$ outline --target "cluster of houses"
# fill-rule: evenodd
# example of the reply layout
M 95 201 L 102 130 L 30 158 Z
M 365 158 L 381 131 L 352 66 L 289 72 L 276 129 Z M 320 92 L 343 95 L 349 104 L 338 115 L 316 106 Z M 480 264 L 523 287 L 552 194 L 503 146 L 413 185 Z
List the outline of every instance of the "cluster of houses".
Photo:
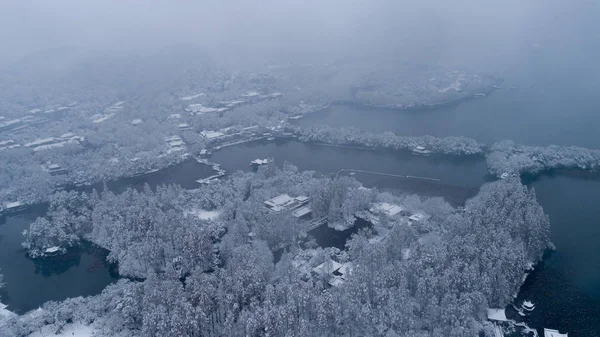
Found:
M 68 172 L 67 169 L 64 168 L 58 164 L 50 162 L 45 163 L 47 164 L 42 164 L 41 166 L 42 170 L 48 173 L 53 176 L 58 175 L 64 174 Z
M 4 121 L 0 122 L 0 132 L 12 132 L 16 131 L 32 126 L 41 124 L 46 123 L 50 121 L 50 119 L 44 116 L 28 115 L 23 117 Z
M 124 107 L 125 102 L 121 101 L 119 101 L 108 107 L 104 109 L 103 113 L 91 116 L 92 122 L 93 123 L 95 124 L 102 123 L 111 118 L 118 112 L 122 110 Z
M 185 143 L 181 138 L 180 136 L 174 135 L 172 136 L 164 137 L 168 147 L 167 152 L 168 153 L 179 152 L 183 151 L 184 152 L 188 151 Z
M 287 194 L 282 194 L 270 199 L 265 201 L 264 204 L 265 207 L 273 212 L 277 212 L 277 213 L 285 211 L 291 212 L 293 216 L 300 219 L 304 219 L 310 217 L 312 213 L 312 211 L 308 205 L 310 198 L 306 196 L 302 196 L 292 197 Z
M 525 323 L 516 321 L 508 317 L 505 309 L 491 308 L 487 308 L 487 316 L 488 320 L 494 323 L 494 329 L 495 337 L 504 337 L 503 326 L 512 326 L 521 328 L 525 334 L 532 333 L 535 337 L 539 336 L 536 330 L 529 327 Z M 513 304 L 512 306 L 520 317 L 528 317 L 535 308 L 535 304 L 530 301 L 526 300 L 521 303 L 520 308 Z M 555 329 L 544 328 L 544 337 L 568 337 L 568 333 L 562 333 Z
M 378 215 L 384 215 L 388 217 L 393 217 L 398 215 L 403 217 L 407 219 L 411 223 L 422 222 L 428 220 L 431 216 L 423 212 L 419 211 L 415 212 L 411 212 L 407 211 L 404 207 L 400 205 L 383 202 L 376 203 L 369 209 L 370 215 L 367 215 L 369 221 L 376 223 L 380 222 L 379 221 Z
M 277 92 L 269 94 L 261 94 L 255 91 L 249 91 L 241 96 L 244 99 L 237 99 L 222 101 L 217 103 L 212 107 L 207 107 L 200 103 L 190 104 L 184 110 L 193 114 L 200 115 L 206 113 L 227 111 L 246 104 L 256 103 L 263 100 L 279 98 L 284 94 Z M 183 100 L 189 100 L 201 96 L 201 94 L 184 97 Z
M 38 139 L 34 141 L 24 144 L 24 147 L 31 148 L 35 152 L 41 151 L 63 146 L 67 144 L 79 144 L 84 141 L 84 137 L 75 135 L 74 133 L 66 133 L 57 137 L 50 137 Z
M 21 147 L 21 145 L 17 143 L 13 140 L 11 139 L 7 139 L 9 140 L 0 141 L 0 150 L 11 149 Z

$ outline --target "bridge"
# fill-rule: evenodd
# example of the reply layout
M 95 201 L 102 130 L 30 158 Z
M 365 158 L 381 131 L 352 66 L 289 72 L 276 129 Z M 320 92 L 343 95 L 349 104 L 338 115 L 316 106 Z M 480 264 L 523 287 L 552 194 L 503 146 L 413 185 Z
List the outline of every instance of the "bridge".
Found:
M 356 169 L 342 169 L 336 173 L 336 176 L 338 176 L 344 172 L 357 173 L 376 175 L 383 176 L 391 177 L 395 178 L 404 179 L 418 180 L 433 181 L 437 182 L 441 181 L 440 179 L 436 178 L 426 177 L 407 175 L 403 175 L 387 173 L 373 171 L 369 171 Z

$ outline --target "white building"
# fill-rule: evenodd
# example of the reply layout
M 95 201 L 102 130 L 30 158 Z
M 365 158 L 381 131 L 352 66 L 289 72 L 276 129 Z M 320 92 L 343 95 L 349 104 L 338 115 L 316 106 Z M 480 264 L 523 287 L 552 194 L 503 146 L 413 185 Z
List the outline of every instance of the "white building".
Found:
M 380 202 L 375 204 L 368 210 L 372 213 L 382 213 L 388 216 L 393 216 L 403 211 L 404 209 L 402 206 L 385 202 Z
M 505 313 L 505 309 L 489 308 L 487 310 L 487 316 L 488 320 L 496 321 L 500 321 L 504 322 L 508 321 L 508 320 Z
M 135 126 L 136 125 L 142 124 L 143 123 L 142 119 L 134 119 L 130 121 L 130 124 Z
M 178 127 L 180 131 L 184 131 L 189 130 L 191 129 L 190 125 L 187 123 L 181 123 L 177 125 L 179 126 Z
M 286 194 L 282 194 L 264 202 L 265 206 L 269 209 L 275 212 L 279 212 L 285 210 L 294 210 L 298 209 L 307 204 L 310 198 L 306 196 L 300 196 L 293 198 Z M 307 210 L 304 210 L 298 213 L 301 214 Z
M 312 213 L 312 209 L 310 207 L 306 206 L 301 206 L 292 212 L 292 215 L 297 218 L 301 218 L 306 217 Z
M 563 334 L 561 333 L 557 330 L 544 328 L 544 337 L 568 337 L 568 333 Z
M 204 137 L 204 138 L 209 140 L 218 138 L 224 136 L 224 133 L 223 133 L 219 131 L 203 131 L 199 133 Z
M 422 212 L 418 212 L 414 214 L 413 213 L 410 217 L 409 215 L 409 220 L 415 222 L 419 222 L 424 221 L 430 218 L 430 216 Z

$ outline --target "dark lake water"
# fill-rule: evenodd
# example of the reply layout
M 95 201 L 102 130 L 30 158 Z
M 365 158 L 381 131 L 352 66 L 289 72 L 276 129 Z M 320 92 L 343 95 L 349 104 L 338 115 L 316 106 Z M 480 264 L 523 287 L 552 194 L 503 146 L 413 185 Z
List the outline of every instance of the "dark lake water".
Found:
M 141 191 L 147 183 L 154 191 L 158 185 L 179 185 L 184 188 L 189 189 L 194 189 L 201 185 L 195 181 L 208 177 L 215 173 L 211 166 L 199 162 L 193 158 L 189 158 L 177 164 L 160 170 L 139 175 L 106 182 L 107 187 L 115 193 L 121 193 L 130 188 L 134 188 Z M 72 190 L 90 192 L 94 189 L 98 190 L 102 190 L 104 183 L 100 182 L 91 185 L 70 187 L 66 189 Z
M 367 187 L 376 187 L 381 190 L 390 189 L 430 196 L 441 196 L 454 205 L 461 205 L 467 198 L 476 194 L 480 185 L 486 181 L 487 177 L 484 157 L 460 158 L 429 156 L 418 156 L 392 151 L 377 151 L 365 149 L 335 147 L 303 143 L 296 141 L 279 141 L 271 142 L 257 141 L 223 149 L 214 152 L 210 160 L 220 164 L 228 173 L 239 170 L 250 171 L 249 162 L 255 159 L 273 158 L 278 166 L 288 162 L 296 166 L 301 170 L 312 170 L 323 173 L 335 174 L 343 169 L 354 169 L 387 174 L 416 176 L 440 179 L 440 181 L 433 181 L 418 179 L 407 179 L 368 173 L 356 173 L 353 175 Z
M 84 296 L 99 293 L 109 284 L 117 280 L 117 276 L 105 261 L 107 251 L 91 247 L 70 250 L 67 254 L 60 256 L 36 259 L 28 258 L 26 251 L 20 246 L 23 241 L 22 231 L 29 228 L 29 224 L 39 216 L 43 216 L 46 212 L 41 209 L 28 209 L 26 213 L 4 217 L 0 222 L 0 266 L 1 272 L 4 276 L 5 287 L 0 290 L 1 300 L 10 310 L 20 313 L 35 309 L 45 302 L 50 300 L 59 301 L 69 297 Z
M 551 219 L 551 238 L 557 249 L 546 257 L 543 263 L 534 271 L 521 290 L 518 301 L 525 299 L 531 300 L 537 305 L 530 319 L 533 326 L 555 328 L 575 336 L 600 336 L 600 254 L 598 249 L 600 240 L 600 204 L 598 197 L 600 190 L 600 177 L 585 177 L 560 174 L 545 174 L 533 179 L 529 178 L 523 180 L 530 186 L 535 188 L 538 200 Z
M 45 302 L 51 300 L 57 301 L 72 297 L 93 295 L 99 293 L 109 284 L 116 281 L 118 277 L 116 266 L 106 263 L 107 251 L 90 245 L 71 249 L 65 255 L 35 259 L 29 258 L 21 245 L 24 239 L 22 233 L 37 217 L 45 215 L 45 206 L 30 206 L 22 213 L 0 218 L 0 273 L 4 274 L 5 288 L 0 289 L 0 301 L 8 305 L 10 310 L 20 313 L 35 309 Z M 189 190 L 201 186 L 195 181 L 214 174 L 212 167 L 190 158 L 176 165 L 148 174 L 107 182 L 107 188 L 116 193 L 120 193 L 129 188 L 142 189 L 147 182 L 153 190 L 159 185 L 177 184 Z M 95 188 L 100 191 L 104 185 L 100 183 L 95 185 L 72 188 L 76 190 L 88 192 Z
M 537 48 L 524 47 L 515 60 L 511 60 L 496 74 L 505 79 L 500 88 L 486 97 L 477 98 L 449 106 L 427 110 L 402 111 L 351 105 L 335 105 L 296 121 L 301 126 L 325 124 L 335 127 L 355 127 L 372 132 L 394 131 L 402 135 L 465 136 L 489 144 L 505 139 L 511 139 L 520 144 L 545 146 L 553 144 L 566 146 L 571 145 L 600 149 L 600 70 L 597 66 L 597 60 L 600 55 L 600 42 L 597 31 L 589 28 L 596 25 L 599 8 L 573 2 L 571 17 L 581 18 L 580 22 L 562 26 L 558 30 L 555 22 L 562 20 L 560 16 L 549 17 L 545 28 L 529 38 L 541 45 Z M 532 318 L 532 325 L 538 327 L 557 328 L 574 336 L 600 336 L 600 181 L 580 176 L 559 174 L 542 176 L 526 183 L 536 188 L 538 200 L 550 217 L 552 228 L 552 239 L 558 250 L 549 256 L 530 277 L 523 288 L 519 299 L 528 298 L 539 304 Z

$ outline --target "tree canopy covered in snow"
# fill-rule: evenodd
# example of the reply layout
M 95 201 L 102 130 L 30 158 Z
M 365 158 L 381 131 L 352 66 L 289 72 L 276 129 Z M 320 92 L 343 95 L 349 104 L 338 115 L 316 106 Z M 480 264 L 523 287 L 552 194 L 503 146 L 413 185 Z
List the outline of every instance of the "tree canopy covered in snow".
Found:
M 362 336 L 463 336 L 489 332 L 482 319 L 485 308 L 505 306 L 521 284 L 523 274 L 529 264 L 537 261 L 549 244 L 549 220 L 535 199 L 535 192 L 526 188 L 515 178 L 484 185 L 479 193 L 459 211 L 436 199 L 424 202 L 407 197 L 403 199 L 363 188 L 350 177 L 321 177 L 312 172 L 301 172 L 287 164 L 282 170 L 269 163 L 256 173 L 236 173 L 226 180 L 195 191 L 172 187 L 115 194 L 106 191 L 83 194 L 61 192 L 52 199 L 47 223 L 53 244 L 68 242 L 73 235 L 82 240 L 89 240 L 110 250 L 109 259 L 119 262 L 119 273 L 144 279 L 138 282 L 122 281 L 109 287 L 100 295 L 44 304 L 43 309 L 0 323 L 7 336 L 23 336 L 49 325 L 60 327 L 73 322 L 92 325 L 100 335 L 114 335 L 128 331 L 129 336 Z M 314 218 L 328 216 L 334 226 L 350 227 L 353 219 L 375 202 L 401 202 L 407 210 L 416 207 L 431 215 L 424 226 L 410 222 L 401 214 L 382 218 L 376 233 L 371 230 L 359 230 L 346 244 L 346 250 L 315 248 L 298 242 L 309 223 L 292 217 L 288 211 L 274 212 L 266 208 L 263 202 L 282 193 L 309 196 Z M 352 265 L 352 272 L 338 286 L 330 286 L 331 277 L 313 276 L 300 264 L 304 256 L 308 256 L 308 270 L 332 259 Z M 220 209 L 218 219 L 201 220 L 190 211 L 192 206 L 208 211 Z M 27 242 L 33 247 L 44 240 L 42 232 L 28 233 Z M 274 253 L 284 242 L 290 244 L 276 264 Z
M 600 168 L 600 150 L 590 149 L 578 147 L 562 147 L 554 145 L 545 147 L 517 145 L 512 141 L 507 140 L 492 145 L 489 152 L 486 157 L 487 165 L 490 172 L 498 177 L 504 173 L 511 175 L 518 174 L 535 174 L 545 170 L 554 169 L 576 169 L 596 171 Z
M 319 125 L 304 129 L 297 129 L 300 134 L 300 139 L 304 141 L 327 143 L 341 145 L 349 145 L 398 150 L 406 150 L 411 151 L 421 147 L 435 154 L 456 155 L 473 155 L 482 154 L 484 150 L 484 145 L 470 138 L 464 137 L 451 137 L 439 138 L 431 136 L 422 136 L 418 137 L 402 136 L 397 135 L 392 132 L 374 133 L 370 133 L 362 131 L 356 128 L 334 128 L 324 125 Z

